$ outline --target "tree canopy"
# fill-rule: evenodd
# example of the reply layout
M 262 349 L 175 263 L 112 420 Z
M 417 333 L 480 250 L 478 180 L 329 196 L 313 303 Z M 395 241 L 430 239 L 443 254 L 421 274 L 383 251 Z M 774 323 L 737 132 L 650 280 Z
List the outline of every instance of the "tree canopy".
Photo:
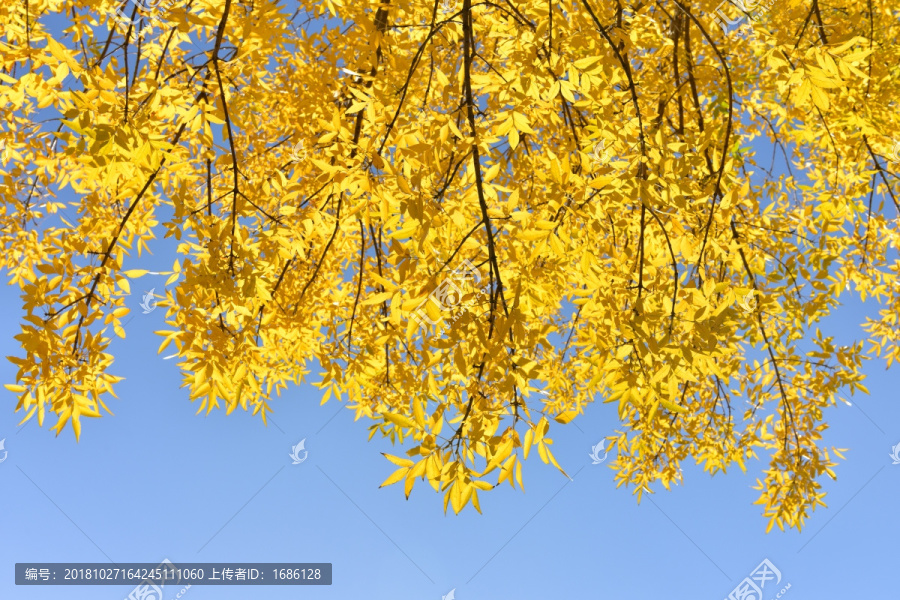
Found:
M 864 359 L 900 361 L 900 144 L 896 98 L 900 92 L 900 8 L 890 0 L 782 0 L 772 3 L 462 0 L 320 1 L 302 0 L 11 0 L 0 5 L 0 184 L 4 270 L 23 298 L 16 381 L 8 385 L 25 420 L 55 414 L 57 435 L 69 424 L 78 438 L 83 417 L 101 417 L 119 381 L 108 346 L 122 326 L 140 258 L 166 237 L 176 240 L 179 257 L 169 269 L 159 352 L 174 352 L 190 398 L 203 411 L 244 409 L 265 421 L 286 386 L 309 380 L 322 390 L 322 401 L 342 402 L 401 448 L 385 484 L 427 481 L 457 513 L 496 485 L 523 486 L 522 464 L 532 450 L 557 467 L 550 436 L 596 401 L 617 403 L 620 422 L 611 438 L 617 482 L 640 494 L 681 480 L 683 461 L 693 460 L 712 474 L 761 455 L 768 465 L 756 481 L 767 524 L 798 528 L 824 496 L 819 479 L 833 473 L 841 449 L 824 447 L 824 408 L 862 390 Z M 880 303 L 879 316 L 864 322 L 856 343 L 840 347 L 819 326 L 845 294 Z

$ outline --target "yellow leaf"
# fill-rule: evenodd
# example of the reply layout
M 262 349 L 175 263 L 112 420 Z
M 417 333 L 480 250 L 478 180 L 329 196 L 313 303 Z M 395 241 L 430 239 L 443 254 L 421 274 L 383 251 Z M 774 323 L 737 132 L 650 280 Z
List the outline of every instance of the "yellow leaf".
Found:
M 523 458 L 527 459 L 529 454 L 530 448 L 532 444 L 534 433 L 534 428 L 529 428 L 526 432 L 524 437 L 523 448 Z
M 386 412 L 388 413 L 382 413 L 383 418 L 388 421 L 398 426 L 408 428 L 416 428 L 416 423 L 411 420 L 407 417 L 396 413 Z
M 410 470 L 407 468 L 400 468 L 395 471 L 379 486 L 380 488 L 388 486 L 398 482 L 405 477 L 406 473 Z
M 577 69 L 584 71 L 590 70 L 590 68 L 601 60 L 600 57 L 593 56 L 575 60 L 573 64 Z
M 384 456 L 395 465 L 405 467 L 410 467 L 414 464 L 412 460 L 402 458 L 384 453 L 381 454 Z
M 420 429 L 425 429 L 424 401 L 419 397 L 413 398 L 413 413 L 415 421 Z
M 555 416 L 554 419 L 558 422 L 564 424 L 568 423 L 578 414 L 578 410 L 567 410 Z
M 676 413 L 685 414 L 689 412 L 688 409 L 673 403 L 669 401 L 664 399 L 660 399 L 659 402 L 667 409 Z

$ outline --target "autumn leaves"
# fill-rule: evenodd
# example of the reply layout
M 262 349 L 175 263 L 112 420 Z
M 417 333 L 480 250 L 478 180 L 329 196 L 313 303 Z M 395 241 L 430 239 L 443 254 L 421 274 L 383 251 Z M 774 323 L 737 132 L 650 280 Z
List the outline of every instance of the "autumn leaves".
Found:
M 35 133 L 11 138 L 3 150 L 3 186 L 31 180 L 62 195 L 76 218 L 35 223 L 33 205 L 11 192 L 2 216 L 7 271 L 24 296 L 16 382 L 9 385 L 25 418 L 57 414 L 56 431 L 99 415 L 114 390 L 110 336 L 121 336 L 131 289 L 124 262 L 166 240 L 175 240 L 177 283 L 166 293 L 161 345 L 176 354 L 187 396 L 203 411 L 242 409 L 265 420 L 286 387 L 308 380 L 401 447 L 386 485 L 426 480 L 456 512 L 501 482 L 522 487 L 522 462 L 533 453 L 563 471 L 551 450 L 551 429 L 575 421 L 595 399 L 617 404 L 620 422 L 615 444 L 617 482 L 641 492 L 679 480 L 682 460 L 695 460 L 714 473 L 761 453 L 770 460 L 759 495 L 771 523 L 797 527 L 822 497 L 816 480 L 835 464 L 820 446 L 823 408 L 842 395 L 864 390 L 858 365 L 864 344 L 837 349 L 815 327 L 847 285 L 886 308 L 867 324 L 869 352 L 899 360 L 897 265 L 890 249 L 898 247 L 896 166 L 882 132 L 896 130 L 891 63 L 898 53 L 880 4 L 859 24 L 834 16 L 859 10 L 853 3 L 784 7 L 771 42 L 730 45 L 710 23 L 716 6 L 646 5 L 624 9 L 596 2 L 412 3 L 304 2 L 294 17 L 266 3 L 247 11 L 226 0 L 155 11 L 152 31 L 98 30 L 93 18 L 113 18 L 110 3 L 41 5 L 70 22 L 65 37 L 4 7 L 0 14 L 16 43 L 4 48 L 0 110 L 6 123 Z M 778 176 L 748 141 L 766 134 L 790 173 Z M 838 27 L 825 45 L 807 22 Z M 37 110 L 53 112 L 62 120 L 50 131 Z M 797 340 L 815 338 L 814 354 L 799 352 Z M 453 279 L 463 266 L 479 281 Z

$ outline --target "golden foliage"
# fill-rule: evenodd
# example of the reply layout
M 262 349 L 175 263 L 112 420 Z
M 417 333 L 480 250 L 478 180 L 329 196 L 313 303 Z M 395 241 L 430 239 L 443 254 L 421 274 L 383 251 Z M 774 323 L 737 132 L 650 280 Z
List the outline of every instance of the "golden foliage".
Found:
M 134 272 L 123 271 L 124 257 L 149 250 L 159 234 L 177 240 L 180 257 L 171 267 L 161 350 L 176 351 L 189 395 L 203 411 L 244 409 L 265 420 L 275 394 L 320 365 L 323 402 L 333 398 L 374 422 L 371 430 L 409 447 L 384 485 L 426 479 L 457 512 L 497 484 L 522 485 L 522 462 L 535 447 L 542 461 L 553 464 L 551 423 L 569 424 L 596 398 L 618 404 L 617 481 L 643 491 L 681 479 L 680 462 L 691 457 L 712 474 L 763 452 L 768 458 L 759 500 L 771 525 L 798 527 L 823 496 L 818 480 L 836 465 L 821 443 L 823 409 L 843 394 L 863 390 L 861 362 L 867 354 L 900 361 L 898 146 L 885 135 L 898 130 L 898 7 L 891 1 L 783 1 L 756 13 L 750 38 L 720 30 L 712 1 L 624 5 L 593 0 L 487 2 L 398 0 L 391 2 L 299 1 L 299 11 L 270 0 L 163 0 L 138 4 L 108 0 L 22 0 L 0 6 L 0 154 L 4 203 L 0 217 L 6 271 L 24 298 L 16 382 L 9 385 L 27 419 L 55 413 L 57 434 L 70 422 L 77 437 L 83 417 L 99 417 L 119 378 L 111 374 L 110 336 L 120 336 Z M 847 289 L 884 305 L 879 318 L 866 322 L 867 340 L 839 348 L 816 327 Z M 788 172 L 775 172 L 749 143 L 764 136 Z

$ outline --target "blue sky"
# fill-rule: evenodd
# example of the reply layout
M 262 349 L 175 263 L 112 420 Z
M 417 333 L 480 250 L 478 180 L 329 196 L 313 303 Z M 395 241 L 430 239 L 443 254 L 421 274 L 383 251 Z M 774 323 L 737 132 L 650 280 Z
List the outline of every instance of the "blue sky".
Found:
M 839 480 L 824 482 L 829 507 L 816 510 L 804 532 L 766 533 L 752 486 L 763 464 L 752 461 L 746 475 L 737 470 L 712 478 L 693 467 L 685 470 L 686 485 L 635 502 L 630 490 L 616 488 L 609 464 L 591 465 L 590 448 L 617 427 L 615 405 L 593 404 L 572 425 L 555 427 L 555 453 L 574 482 L 534 458 L 526 463 L 524 494 L 506 487 L 482 495 L 483 516 L 469 510 L 460 515 L 442 514 L 440 496 L 421 483 L 406 502 L 399 487 L 377 488 L 392 470 L 380 451 L 399 453 L 387 440 L 367 441 L 367 424 L 333 401 L 321 406 L 316 388 L 304 384 L 272 402 L 275 412 L 269 426 L 243 412 L 197 416 L 180 383 L 176 364 L 157 355 L 158 339 L 152 332 L 163 327 L 163 309 L 143 314 L 139 306 L 142 293 L 165 283 L 150 276 L 134 282 L 126 340 L 114 341 L 115 373 L 126 376 L 110 406 L 116 415 L 85 422 L 82 440 L 76 444 L 70 428 L 58 438 L 34 421 L 17 429 L 12 394 L 4 390 L 7 410 L 0 412 L 0 439 L 6 438 L 7 459 L 0 466 L 0 558 L 8 575 L 0 580 L 0 597 L 20 599 L 114 600 L 125 598 L 132 586 L 84 587 L 15 587 L 12 566 L 17 562 L 233 562 L 333 562 L 333 584 L 325 588 L 192 586 L 183 599 L 377 598 L 439 600 L 453 588 L 457 599 L 494 598 L 723 598 L 766 557 L 781 571 L 788 598 L 887 596 L 897 589 L 895 545 L 900 533 L 895 504 L 900 496 L 900 465 L 891 464 L 891 447 L 900 442 L 897 376 L 875 360 L 865 365 L 871 395 L 827 409 L 826 444 L 850 449 L 837 471 Z M 3 355 L 17 354 L 14 337 L 20 306 L 14 287 L 2 287 L 0 305 L 7 317 L 0 326 Z M 853 337 L 870 306 L 848 304 L 826 324 L 839 343 Z M 303 438 L 309 453 L 307 461 L 293 466 L 289 451 Z M 170 258 L 157 254 L 142 265 L 164 269 Z M 0 379 L 14 381 L 14 367 L 0 363 Z M 764 600 L 779 592 L 769 582 Z

